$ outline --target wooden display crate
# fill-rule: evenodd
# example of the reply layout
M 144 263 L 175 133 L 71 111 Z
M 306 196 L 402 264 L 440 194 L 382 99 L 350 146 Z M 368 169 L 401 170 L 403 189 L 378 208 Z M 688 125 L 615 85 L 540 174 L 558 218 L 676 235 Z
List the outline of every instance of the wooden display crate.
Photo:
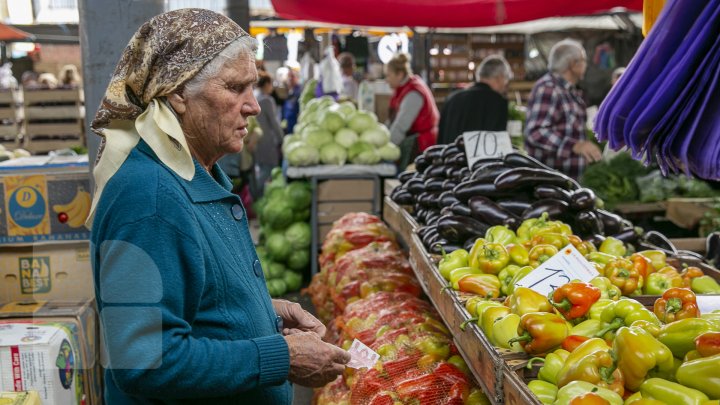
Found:
M 25 128 L 24 147 L 34 153 L 40 153 L 77 146 L 85 146 L 82 106 L 82 96 L 79 89 L 31 89 L 23 91 L 24 104 Z
M 419 225 L 405 209 L 386 196 L 384 199 L 383 214 L 383 219 L 395 232 L 402 240 L 405 244 L 409 244 L 411 240 L 411 234 L 414 234 Z

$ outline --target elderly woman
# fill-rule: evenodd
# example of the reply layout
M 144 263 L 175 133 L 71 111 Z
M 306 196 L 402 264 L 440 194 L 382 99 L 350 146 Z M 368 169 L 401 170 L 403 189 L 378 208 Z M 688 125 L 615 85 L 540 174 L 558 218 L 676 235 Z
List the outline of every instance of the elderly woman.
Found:
M 108 404 L 206 403 L 291 404 L 292 396 L 290 382 L 312 386 L 322 386 L 343 372 L 350 354 L 321 340 L 326 327 L 296 304 L 270 298 L 248 228 L 245 210 L 216 161 L 225 154 L 242 150 L 248 118 L 260 112 L 252 88 L 257 79 L 254 57 L 256 42 L 230 19 L 207 10 L 185 9 L 156 16 L 141 27 L 124 50 L 92 126 L 104 139 L 94 174 L 97 186 L 90 222 L 92 229 L 92 257 L 98 303 L 108 358 L 105 395 Z

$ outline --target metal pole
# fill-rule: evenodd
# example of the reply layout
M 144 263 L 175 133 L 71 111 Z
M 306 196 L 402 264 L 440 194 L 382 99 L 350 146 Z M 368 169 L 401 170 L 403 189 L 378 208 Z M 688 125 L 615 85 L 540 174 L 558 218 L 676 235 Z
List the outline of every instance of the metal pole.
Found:
M 251 20 L 250 11 L 249 0 L 227 0 L 227 4 L 226 8 L 227 16 L 235 22 L 241 27 L 245 30 L 249 32 L 250 24 L 250 18 Z
M 79 11 L 80 21 L 79 30 L 82 56 L 84 93 L 86 109 L 85 124 L 91 171 L 96 156 L 100 138 L 89 130 L 89 126 L 99 106 L 113 72 L 123 50 L 134 33 L 141 25 L 152 17 L 164 12 L 165 0 L 79 0 Z M 94 182 L 91 175 L 91 189 L 94 189 Z

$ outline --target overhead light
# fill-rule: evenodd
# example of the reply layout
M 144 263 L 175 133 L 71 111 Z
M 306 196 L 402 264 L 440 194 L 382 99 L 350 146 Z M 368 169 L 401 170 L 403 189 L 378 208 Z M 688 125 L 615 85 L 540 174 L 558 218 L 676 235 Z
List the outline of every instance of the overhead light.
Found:
M 468 69 L 472 71 L 473 70 L 475 69 L 475 63 L 472 61 L 468 63 Z
M 434 47 L 429 50 L 430 55 L 435 56 L 439 54 L 439 49 L 436 47 Z
M 535 58 L 539 56 L 539 52 L 538 49 L 534 48 L 529 51 L 529 57 L 531 58 Z
M 443 49 L 443 54 L 446 55 L 450 55 L 451 53 L 451 49 L 447 47 Z

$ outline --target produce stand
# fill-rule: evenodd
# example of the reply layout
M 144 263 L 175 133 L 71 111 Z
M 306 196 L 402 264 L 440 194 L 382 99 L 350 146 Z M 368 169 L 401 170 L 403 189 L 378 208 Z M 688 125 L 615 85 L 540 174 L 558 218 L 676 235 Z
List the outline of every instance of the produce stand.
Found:
M 398 235 L 404 244 L 407 246 L 412 242 L 411 238 L 418 226 L 417 222 L 411 217 L 407 210 L 403 208 L 386 196 L 383 201 L 383 219 Z

